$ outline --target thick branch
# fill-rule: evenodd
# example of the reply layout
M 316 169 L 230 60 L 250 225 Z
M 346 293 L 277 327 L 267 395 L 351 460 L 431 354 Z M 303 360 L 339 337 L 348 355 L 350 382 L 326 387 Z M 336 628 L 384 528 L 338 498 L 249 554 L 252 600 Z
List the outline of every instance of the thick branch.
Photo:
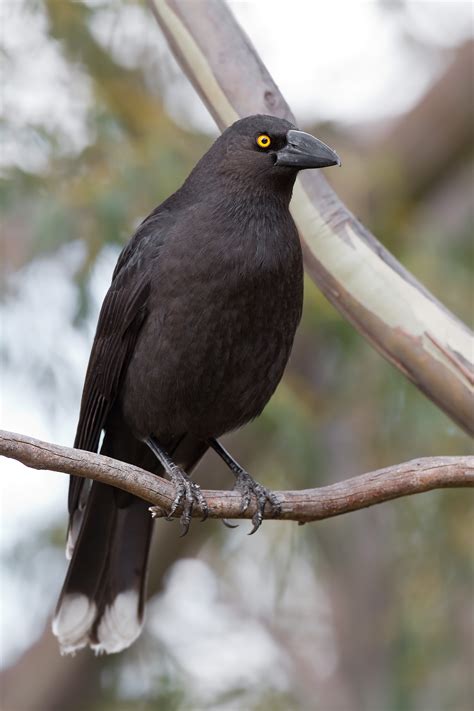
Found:
M 426 457 L 364 474 L 325 487 L 295 491 L 281 491 L 275 492 L 281 503 L 281 513 L 279 519 L 306 522 L 324 519 L 353 511 L 396 498 L 441 488 L 474 487 L 474 456 L 460 456 L 456 457 Z M 34 469 L 47 469 L 88 478 L 118 487 L 163 509 L 163 515 L 168 511 L 174 496 L 173 488 L 166 480 L 139 468 L 105 456 L 44 442 L 24 435 L 0 430 L 0 455 L 15 459 Z M 256 510 L 252 503 L 244 514 L 240 511 L 242 500 L 238 491 L 203 491 L 209 506 L 209 518 L 251 518 Z M 202 512 L 196 507 L 192 516 L 201 516 Z M 276 518 L 268 511 L 264 518 Z
M 307 272 L 331 302 L 377 350 L 468 432 L 474 433 L 472 338 L 470 331 L 405 270 L 349 211 L 326 182 L 320 171 L 307 171 L 297 183 L 292 203 L 292 212 L 301 236 Z M 147 0 L 176 57 L 221 129 L 241 117 L 256 113 L 269 113 L 295 121 L 290 109 L 246 36 L 223 1 L 190 2 L 186 0 Z

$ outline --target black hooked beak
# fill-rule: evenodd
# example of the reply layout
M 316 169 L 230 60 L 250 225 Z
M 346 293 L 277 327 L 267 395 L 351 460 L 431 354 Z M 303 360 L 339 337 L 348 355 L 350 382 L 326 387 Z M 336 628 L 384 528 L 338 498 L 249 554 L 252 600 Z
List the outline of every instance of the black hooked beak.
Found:
M 298 130 L 289 130 L 286 135 L 287 143 L 283 148 L 276 152 L 276 165 L 290 167 L 297 169 L 320 168 L 336 165 L 340 166 L 341 162 L 339 157 L 334 151 L 321 141 L 309 134 Z

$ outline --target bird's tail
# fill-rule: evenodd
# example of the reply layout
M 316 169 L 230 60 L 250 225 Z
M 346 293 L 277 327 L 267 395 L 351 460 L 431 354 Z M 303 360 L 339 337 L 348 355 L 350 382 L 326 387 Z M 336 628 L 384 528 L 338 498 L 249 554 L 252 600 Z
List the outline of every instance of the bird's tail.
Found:
M 152 522 L 147 503 L 135 497 L 131 497 L 126 506 L 120 507 L 120 498 L 114 488 L 95 482 L 91 488 L 81 529 L 70 563 L 53 622 L 53 632 L 57 636 L 63 653 L 71 653 L 89 644 L 97 653 L 109 653 L 118 652 L 129 646 L 140 634 L 143 618 L 147 565 L 152 529 Z
M 141 632 L 145 605 L 148 558 L 153 527 L 153 520 L 148 510 L 149 504 L 141 499 L 104 484 L 93 482 L 83 509 L 75 512 L 70 525 L 68 548 L 71 558 L 65 581 L 58 602 L 53 623 L 53 632 L 58 638 L 62 654 L 72 653 L 88 645 L 98 654 L 119 652 L 131 645 Z M 120 431 L 120 435 L 106 433 L 101 453 L 131 463 L 158 474 L 162 473 L 161 466 L 146 446 Z M 188 471 L 200 460 L 207 446 L 186 437 L 170 449 Z
M 71 519 L 67 551 L 71 559 L 53 622 L 53 632 L 58 638 L 62 653 L 71 653 L 88 645 L 98 653 L 118 652 L 129 646 L 139 635 L 142 627 L 145 600 L 148 557 L 152 532 L 152 519 L 145 501 L 114 488 L 97 482 L 93 482 L 83 510 L 76 511 Z M 142 466 L 158 473 L 159 465 L 142 443 L 126 442 L 121 431 L 119 438 L 116 434 L 106 434 L 101 453 Z

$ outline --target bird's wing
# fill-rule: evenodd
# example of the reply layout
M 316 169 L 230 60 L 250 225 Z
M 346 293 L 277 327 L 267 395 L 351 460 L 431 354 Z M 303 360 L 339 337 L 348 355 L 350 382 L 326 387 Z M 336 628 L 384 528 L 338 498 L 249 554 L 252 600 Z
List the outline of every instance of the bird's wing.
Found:
M 122 253 L 114 273 L 112 283 L 103 303 L 89 361 L 83 391 L 74 447 L 89 451 L 97 451 L 101 433 L 107 416 L 116 397 L 130 358 L 133 352 L 138 334 L 147 314 L 147 303 L 150 287 L 149 282 L 137 273 L 136 265 L 129 266 L 132 251 L 129 244 Z M 72 476 L 70 480 L 68 501 L 69 511 L 71 516 L 78 507 L 84 479 Z

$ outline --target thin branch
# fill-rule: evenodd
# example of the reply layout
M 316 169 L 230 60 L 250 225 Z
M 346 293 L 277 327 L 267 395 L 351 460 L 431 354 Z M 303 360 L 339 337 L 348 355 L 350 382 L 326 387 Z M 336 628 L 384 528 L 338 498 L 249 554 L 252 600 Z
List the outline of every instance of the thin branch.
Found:
M 422 458 L 360 475 L 325 487 L 293 491 L 279 491 L 275 492 L 281 503 L 281 512 L 278 519 L 306 522 L 320 520 L 357 510 L 397 498 L 442 488 L 474 487 L 474 456 L 453 457 L 432 457 Z M 46 469 L 84 477 L 115 486 L 139 497 L 162 509 L 164 516 L 167 512 L 175 495 L 171 484 L 164 479 L 139 468 L 102 455 L 53 444 L 15 433 L 0 430 L 0 455 L 15 459 L 34 469 Z M 209 518 L 249 519 L 256 512 L 253 502 L 245 513 L 241 513 L 242 498 L 237 491 L 202 491 L 209 505 Z M 203 514 L 197 506 L 192 515 L 198 517 Z M 265 519 L 277 518 L 269 512 L 265 512 Z
M 467 432 L 474 433 L 472 333 L 412 276 L 351 213 L 328 184 L 320 171 L 307 171 L 296 183 L 291 209 L 300 233 L 307 271 L 328 299 L 374 347 Z M 223 1 L 190 2 L 186 0 L 147 0 L 173 52 L 221 130 L 242 116 L 258 113 L 272 114 L 296 122 L 287 103 L 249 40 Z

